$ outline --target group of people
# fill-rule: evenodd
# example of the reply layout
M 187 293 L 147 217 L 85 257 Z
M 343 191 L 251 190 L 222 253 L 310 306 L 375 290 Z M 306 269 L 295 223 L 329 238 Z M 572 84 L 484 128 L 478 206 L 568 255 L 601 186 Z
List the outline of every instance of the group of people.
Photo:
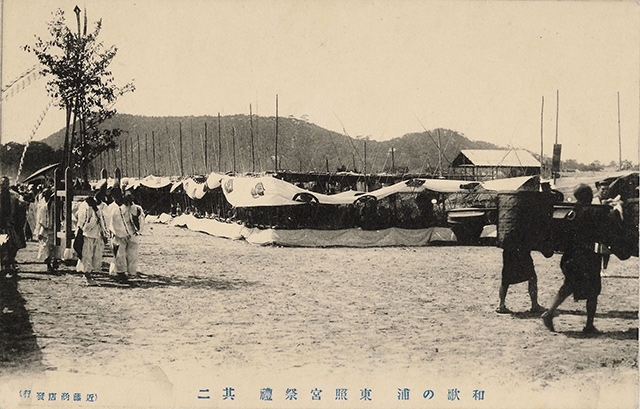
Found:
M 531 254 L 531 249 L 523 249 L 516 246 L 505 246 L 503 250 L 503 259 L 502 280 L 499 292 L 499 304 L 496 313 L 510 313 L 506 306 L 506 297 L 509 285 L 527 281 L 531 305 L 531 313 L 541 314 L 544 325 L 551 331 L 555 331 L 553 320 L 558 308 L 571 294 L 575 300 L 586 300 L 587 319 L 583 332 L 587 334 L 594 334 L 599 332 L 594 325 L 598 297 L 601 291 L 601 269 L 611 247 L 615 248 L 619 244 L 622 231 L 621 227 L 622 209 L 618 206 L 613 206 L 610 211 L 603 211 L 596 206 L 589 206 L 594 202 L 593 191 L 588 185 L 581 184 L 573 191 L 576 202 L 568 217 L 572 220 L 569 226 L 568 241 L 562 255 L 560 265 L 564 278 L 564 282 L 558 291 L 550 308 L 546 309 L 538 303 L 537 278 Z M 597 203 L 604 203 L 606 192 L 602 188 Z
M 138 236 L 144 224 L 144 214 L 142 208 L 134 202 L 131 192 L 122 190 L 118 185 L 108 188 L 105 180 L 94 185 L 90 195 L 79 203 L 76 214 L 77 226 L 74 245 L 78 258 L 76 269 L 84 274 L 90 284 L 95 283 L 92 274 L 101 271 L 105 246 L 109 245 L 114 255 L 109 271 L 116 276 L 117 281 L 127 281 L 128 276 L 137 274 L 139 240 Z M 26 242 L 31 239 L 39 241 L 40 245 L 38 259 L 46 263 L 48 272 L 55 273 L 58 269 L 60 257 L 55 237 L 56 223 L 62 223 L 62 212 L 55 211 L 55 193 L 51 181 L 36 187 L 28 192 L 19 192 L 18 186 L 11 186 L 8 177 L 1 177 L 0 182 L 0 265 L 2 277 L 9 277 L 17 274 L 16 257 L 19 250 L 26 247 Z
M 101 271 L 105 245 L 110 245 L 114 255 L 109 271 L 115 274 L 118 281 L 126 282 L 129 276 L 137 274 L 138 262 L 139 235 L 144 223 L 144 214 L 142 208 L 134 203 L 132 194 L 128 191 L 123 193 L 119 186 L 107 188 L 106 181 L 100 181 L 94 188 L 91 195 L 79 204 L 77 215 L 77 228 L 74 248 L 78 254 L 77 271 L 82 272 L 90 284 L 96 283 L 90 274 Z

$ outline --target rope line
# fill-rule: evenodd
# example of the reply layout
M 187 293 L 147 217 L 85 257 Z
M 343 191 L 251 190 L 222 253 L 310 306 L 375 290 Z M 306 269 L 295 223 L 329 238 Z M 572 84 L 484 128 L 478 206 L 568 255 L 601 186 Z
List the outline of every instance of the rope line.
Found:
M 17 78 L 5 86 L 2 90 L 2 96 L 1 100 L 3 101 L 17 94 L 23 90 L 33 82 L 31 81 L 35 81 L 44 75 L 39 71 L 33 72 L 38 67 L 35 65 L 23 73 Z

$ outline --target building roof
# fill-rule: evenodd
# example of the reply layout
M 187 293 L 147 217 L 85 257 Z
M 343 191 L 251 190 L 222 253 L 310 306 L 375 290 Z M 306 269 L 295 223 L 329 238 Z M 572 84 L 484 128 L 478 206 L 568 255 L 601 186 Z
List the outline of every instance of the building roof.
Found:
M 453 167 L 467 166 L 490 167 L 539 167 L 540 163 L 532 154 L 524 150 L 461 150 L 460 154 L 452 162 Z

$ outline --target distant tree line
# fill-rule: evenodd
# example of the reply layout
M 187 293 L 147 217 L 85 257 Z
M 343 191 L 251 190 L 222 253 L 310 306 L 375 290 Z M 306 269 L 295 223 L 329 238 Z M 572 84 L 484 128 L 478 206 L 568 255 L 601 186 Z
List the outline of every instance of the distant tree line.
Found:
M 611 161 L 608 165 L 603 164 L 597 160 L 588 164 L 580 163 L 573 159 L 569 159 L 561 162 L 561 169 L 571 171 L 601 171 L 607 168 L 613 168 L 618 169 L 619 163 L 615 161 Z M 621 170 L 627 170 L 636 169 L 639 167 L 628 160 L 623 160 L 621 165 Z

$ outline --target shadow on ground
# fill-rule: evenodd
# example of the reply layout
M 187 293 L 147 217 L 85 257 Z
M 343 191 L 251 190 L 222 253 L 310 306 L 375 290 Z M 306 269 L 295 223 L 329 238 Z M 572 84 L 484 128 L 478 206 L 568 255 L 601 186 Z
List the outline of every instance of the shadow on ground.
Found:
M 28 312 L 25 306 L 25 300 L 19 292 L 17 283 L 18 279 L 16 274 L 9 278 L 2 275 L 0 281 L 0 373 L 8 373 L 20 371 L 36 371 L 43 370 L 42 353 L 37 343 L 37 339 L 33 331 Z
M 638 328 L 630 328 L 625 331 L 615 331 L 601 332 L 594 334 L 586 334 L 581 331 L 562 331 L 557 333 L 564 335 L 568 337 L 577 339 L 594 338 L 602 338 L 620 340 L 627 340 L 638 339 Z
M 92 273 L 91 277 L 93 281 L 92 285 L 110 288 L 147 288 L 170 287 L 196 288 L 200 289 L 205 288 L 209 288 L 213 290 L 233 290 L 248 286 L 254 285 L 256 283 L 237 279 L 232 279 L 224 280 L 213 278 L 193 276 L 170 276 L 140 273 L 130 277 L 125 281 L 118 280 L 117 276 L 103 271 L 98 273 Z M 24 280 L 55 280 L 55 278 L 65 275 L 70 275 L 77 276 L 78 279 L 85 280 L 83 274 L 74 270 L 75 269 L 61 267 L 57 273 L 51 273 L 44 271 L 40 268 L 27 265 L 22 265 L 19 274 L 19 279 Z

